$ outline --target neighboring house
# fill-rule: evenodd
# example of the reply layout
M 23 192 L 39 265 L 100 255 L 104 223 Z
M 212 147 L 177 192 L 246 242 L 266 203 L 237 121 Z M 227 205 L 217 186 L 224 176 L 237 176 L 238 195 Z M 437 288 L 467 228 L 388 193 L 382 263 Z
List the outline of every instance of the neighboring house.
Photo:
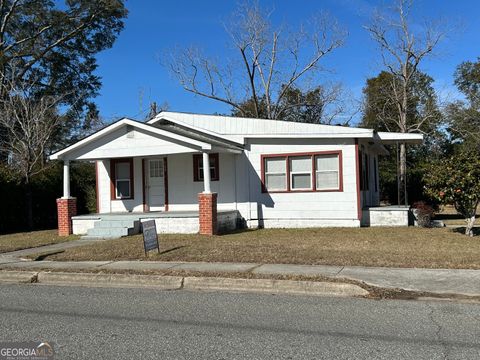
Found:
M 362 225 L 406 225 L 407 208 L 386 208 L 378 217 L 379 205 L 379 156 L 388 154 L 383 144 L 399 142 L 422 143 L 422 134 L 382 133 L 369 129 L 247 118 L 167 112 L 162 112 L 153 119 L 145 123 L 124 118 L 49 157 L 64 161 L 64 197 L 58 200 L 60 233 L 67 234 L 72 232 L 97 237 L 117 236 L 138 231 L 138 222 L 142 219 L 156 219 L 158 232 L 202 233 L 210 234 L 240 226 L 255 227 L 358 227 Z M 69 161 L 95 161 L 97 177 L 97 214 L 86 216 L 75 216 L 75 199 L 70 197 L 69 182 Z

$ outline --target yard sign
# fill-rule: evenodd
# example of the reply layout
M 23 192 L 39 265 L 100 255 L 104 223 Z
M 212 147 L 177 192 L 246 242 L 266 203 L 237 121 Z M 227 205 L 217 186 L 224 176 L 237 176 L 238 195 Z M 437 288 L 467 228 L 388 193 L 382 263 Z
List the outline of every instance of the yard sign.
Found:
M 142 222 L 143 234 L 143 236 L 145 255 L 147 255 L 147 252 L 153 250 L 157 249 L 160 254 L 159 247 L 158 238 L 157 234 L 155 220 L 150 220 Z

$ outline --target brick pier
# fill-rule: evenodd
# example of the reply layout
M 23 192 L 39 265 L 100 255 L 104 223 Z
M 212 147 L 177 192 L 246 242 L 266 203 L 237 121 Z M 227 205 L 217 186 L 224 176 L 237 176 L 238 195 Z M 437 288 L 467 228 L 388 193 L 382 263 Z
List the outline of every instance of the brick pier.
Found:
M 199 233 L 203 235 L 215 235 L 217 232 L 217 193 L 198 193 L 199 211 Z
M 58 226 L 58 236 L 68 236 L 73 233 L 72 221 L 72 217 L 76 215 L 77 213 L 76 198 L 58 198 L 57 201 Z

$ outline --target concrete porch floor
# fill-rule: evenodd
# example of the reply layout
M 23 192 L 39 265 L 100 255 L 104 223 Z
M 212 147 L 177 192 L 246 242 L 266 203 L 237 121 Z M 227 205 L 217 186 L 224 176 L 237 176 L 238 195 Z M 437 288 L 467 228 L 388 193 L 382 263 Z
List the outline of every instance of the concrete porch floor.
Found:
M 199 218 L 199 211 L 157 211 L 155 212 L 140 212 L 118 213 L 87 214 L 83 215 L 78 215 L 71 218 L 74 220 L 100 220 L 98 219 L 107 220 L 136 220 L 158 218 Z M 234 213 L 237 213 L 237 210 L 218 210 L 217 213 L 219 215 L 226 215 Z
M 72 221 L 73 233 L 79 235 L 85 235 L 85 238 L 91 239 L 100 238 L 116 238 L 124 236 L 136 234 L 141 232 L 141 222 L 147 220 L 155 220 L 158 233 L 176 233 L 193 234 L 199 232 L 199 211 L 169 211 L 167 212 L 143 212 L 121 213 L 89 214 L 76 216 L 72 217 Z M 239 212 L 236 210 L 217 210 L 217 232 L 222 233 L 234 230 L 239 227 Z

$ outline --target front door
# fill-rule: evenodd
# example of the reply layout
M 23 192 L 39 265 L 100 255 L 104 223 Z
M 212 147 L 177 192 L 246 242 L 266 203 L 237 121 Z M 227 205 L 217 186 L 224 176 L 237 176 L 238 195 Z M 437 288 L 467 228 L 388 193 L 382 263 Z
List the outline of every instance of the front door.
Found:
M 164 162 L 164 158 L 157 158 L 148 160 L 147 175 L 147 183 L 148 203 L 150 211 L 160 211 L 164 210 L 165 203 L 165 199 Z

